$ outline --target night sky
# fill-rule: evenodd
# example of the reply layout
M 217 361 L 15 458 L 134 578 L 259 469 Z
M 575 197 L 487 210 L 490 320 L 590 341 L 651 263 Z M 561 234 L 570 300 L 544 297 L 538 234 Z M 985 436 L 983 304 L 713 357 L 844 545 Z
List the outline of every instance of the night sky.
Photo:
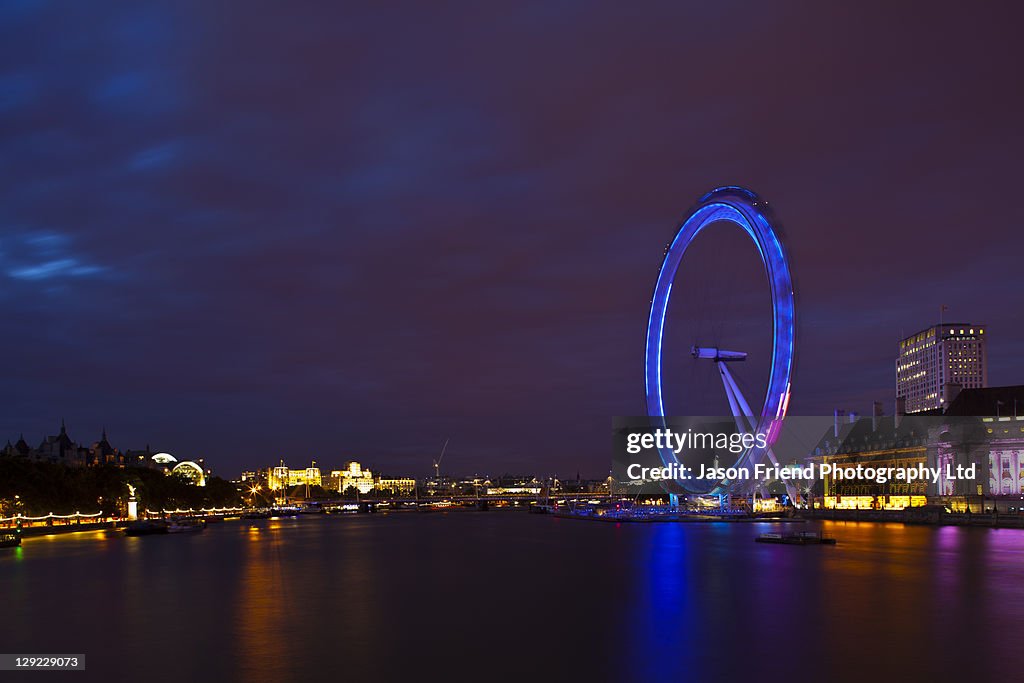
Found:
M 964 3 L 948 9 L 905 3 L 668 3 L 633 6 L 587 2 L 351 4 L 313 12 L 290 3 L 8 3 L 0 6 L 0 299 L 3 313 L 0 443 L 23 432 L 33 446 L 66 419 L 71 437 L 89 444 L 105 425 L 115 447 L 165 449 L 183 458 L 205 457 L 220 475 L 278 462 L 337 466 L 351 457 L 391 473 L 423 476 L 449 436 L 448 471 L 602 476 L 609 469 L 611 416 L 642 414 L 644 340 L 649 300 L 665 244 L 696 197 L 718 184 L 747 184 L 769 200 L 783 225 L 797 281 L 800 343 L 791 414 L 830 414 L 834 406 L 868 412 L 873 398 L 892 406 L 896 340 L 937 321 L 940 303 L 950 306 L 945 319 L 988 324 L 991 384 L 1024 384 L 1022 290 L 1024 115 L 1022 11 L 1016 3 Z M 683 267 L 712 294 L 690 286 L 686 295 L 738 332 L 718 339 L 757 348 L 754 310 L 766 296 L 751 246 L 725 232 L 702 247 L 710 258 Z M 689 409 L 708 379 L 675 390 Z M 684 359 L 689 331 L 679 331 L 678 353 Z

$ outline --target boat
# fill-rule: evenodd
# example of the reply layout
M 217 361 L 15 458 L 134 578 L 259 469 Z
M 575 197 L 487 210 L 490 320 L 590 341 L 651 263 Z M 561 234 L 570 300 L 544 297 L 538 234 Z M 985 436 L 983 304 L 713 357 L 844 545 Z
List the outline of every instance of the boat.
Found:
M 325 510 L 326 512 L 333 515 L 344 514 L 351 514 L 359 512 L 359 506 L 354 503 L 349 504 L 345 504 L 338 506 L 334 506 Z
M 136 520 L 128 523 L 125 529 L 125 536 L 159 535 L 168 533 L 168 524 L 162 520 Z
M 827 537 L 818 532 L 801 532 L 796 534 L 764 533 L 755 538 L 755 542 L 795 545 L 835 545 L 838 541 L 833 537 Z
M 246 512 L 242 515 L 242 519 L 267 519 L 271 516 L 271 512 L 268 510 L 259 509 L 261 510 L 254 510 Z
M 8 532 L 0 533 L 0 547 L 18 547 L 21 545 L 22 539 L 20 531 Z
M 172 520 L 167 527 L 167 533 L 201 532 L 206 528 L 206 524 L 205 520 L 197 519 L 180 519 L 178 520 Z

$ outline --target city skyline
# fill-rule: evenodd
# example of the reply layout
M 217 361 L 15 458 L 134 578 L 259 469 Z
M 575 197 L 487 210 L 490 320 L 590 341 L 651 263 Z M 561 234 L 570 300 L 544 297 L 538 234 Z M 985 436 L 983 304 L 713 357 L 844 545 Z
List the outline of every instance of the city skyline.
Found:
M 1024 325 L 1007 294 L 1022 210 L 1012 203 L 982 224 L 979 204 L 1013 175 L 1024 144 L 1018 130 L 1024 95 L 1014 87 L 1016 62 L 996 46 L 1013 44 L 1014 9 L 973 8 L 977 31 L 963 25 L 959 11 L 898 8 L 839 7 L 813 7 L 814 32 L 780 8 L 746 7 L 747 23 L 678 38 L 679 26 L 716 25 L 720 8 L 615 16 L 578 8 L 516 9 L 524 27 L 541 11 L 549 28 L 537 34 L 478 8 L 444 14 L 445 25 L 474 27 L 442 45 L 416 23 L 348 9 L 332 23 L 354 26 L 350 42 L 304 33 L 294 46 L 264 44 L 265 32 L 291 35 L 287 16 L 264 10 L 230 31 L 200 7 L 111 9 L 21 6 L 4 9 L 5 116 L 0 303 L 15 332 L 0 341 L 7 362 L 0 435 L 49 434 L 61 415 L 88 434 L 106 425 L 124 443 L 207 457 L 225 472 L 288 454 L 348 452 L 397 472 L 427 472 L 446 437 L 453 439 L 446 460 L 456 470 L 599 473 L 607 464 L 609 416 L 643 414 L 643 334 L 661 253 L 686 208 L 715 184 L 743 183 L 770 200 L 783 224 L 797 285 L 799 338 L 791 414 L 828 414 L 836 407 L 868 413 L 874 399 L 891 405 L 898 340 L 946 317 L 987 326 L 990 385 L 1024 384 L 1024 367 L 1016 355 Z M 747 254 L 732 265 L 739 289 L 763 285 Z M 55 39 L 70 21 L 103 39 L 86 44 Z M 384 22 L 392 39 L 378 43 L 353 37 Z M 527 38 L 533 47 L 525 64 L 516 56 Z M 946 50 L 949 32 L 959 36 L 956 54 Z
M 6 629 L 0 671 L 69 670 L 106 682 L 471 681 L 701 681 L 1017 680 L 1024 571 L 1024 320 L 1018 301 L 1024 208 L 1014 198 L 1024 146 L 1022 3 L 824 3 L 808 0 L 618 3 L 568 1 L 396 3 L 81 3 L 17 0 L 0 4 L 0 437 L 0 557 Z

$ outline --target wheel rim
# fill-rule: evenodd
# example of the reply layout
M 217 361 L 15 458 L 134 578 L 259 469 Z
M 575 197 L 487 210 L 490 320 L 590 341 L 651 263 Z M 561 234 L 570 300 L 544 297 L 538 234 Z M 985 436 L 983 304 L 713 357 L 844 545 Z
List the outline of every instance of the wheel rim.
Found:
M 758 462 L 775 441 L 788 407 L 795 350 L 795 301 L 789 261 L 764 201 L 748 189 L 732 186 L 715 189 L 703 196 L 683 221 L 665 255 L 654 290 L 647 332 L 645 367 L 647 413 L 653 428 L 665 428 L 665 418 L 661 371 L 662 346 L 665 318 L 675 276 L 685 252 L 696 236 L 712 223 L 726 221 L 739 226 L 755 243 L 767 276 L 771 293 L 773 329 L 771 370 L 756 430 L 767 435 L 767 448 L 752 448 L 739 455 L 735 466 Z M 725 481 L 713 486 L 708 490 L 699 490 L 688 480 L 677 480 L 677 484 L 687 493 L 704 493 L 715 492 L 725 487 Z M 680 463 L 672 449 L 659 449 L 661 460 L 667 466 Z

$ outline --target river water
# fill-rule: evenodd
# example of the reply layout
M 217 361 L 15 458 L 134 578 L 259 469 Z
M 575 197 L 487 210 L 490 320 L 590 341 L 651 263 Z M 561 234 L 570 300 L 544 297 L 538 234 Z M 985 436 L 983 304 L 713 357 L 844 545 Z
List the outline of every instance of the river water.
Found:
M 758 532 L 780 529 L 773 524 L 606 524 L 503 511 L 423 514 L 403 513 L 234 522 L 212 525 L 201 534 L 127 538 L 110 531 L 26 539 L 21 549 L 0 549 L 1 653 L 85 653 L 86 672 L 58 674 L 62 679 L 119 681 L 526 680 L 655 681 L 779 680 L 1024 681 L 1024 531 L 830 522 L 796 527 L 823 530 L 839 538 L 837 547 L 771 546 L 751 542 Z M 7 677 L 38 681 L 56 674 L 26 673 Z

